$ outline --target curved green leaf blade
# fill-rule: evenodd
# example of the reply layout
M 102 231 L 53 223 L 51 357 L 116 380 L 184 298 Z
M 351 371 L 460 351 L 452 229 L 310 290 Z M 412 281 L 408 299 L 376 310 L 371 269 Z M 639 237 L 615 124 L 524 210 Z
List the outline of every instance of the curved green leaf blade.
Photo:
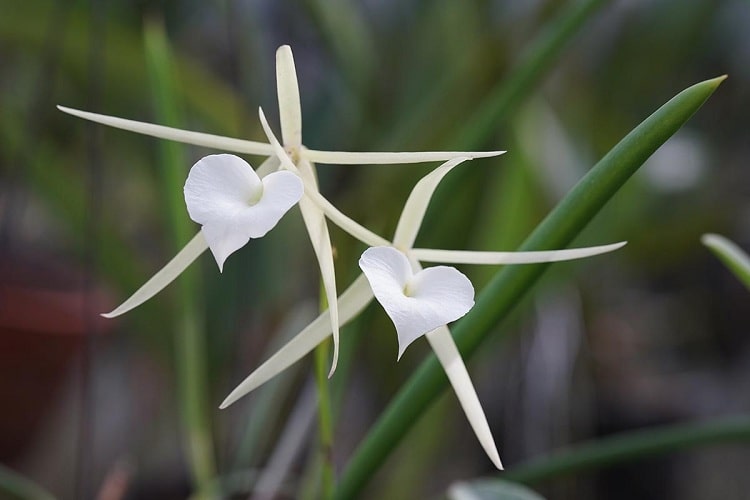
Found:
M 651 154 L 679 129 L 701 106 L 726 77 L 720 77 L 696 84 L 681 92 L 646 119 L 610 150 L 566 196 L 523 243 L 518 250 L 531 251 L 566 247 Z M 430 356 L 397 394 L 355 453 L 342 477 L 336 498 L 353 498 L 400 441 L 411 426 L 442 392 L 447 386 L 447 381 L 435 356 Z M 475 308 L 457 324 L 453 331 L 456 342 L 463 355 L 469 356 L 475 351 L 491 329 L 510 312 L 512 308 L 541 276 L 549 264 L 537 264 L 522 266 L 509 266 L 501 270 L 478 297 Z
M 592 441 L 581 443 L 523 463 L 507 471 L 503 478 L 525 484 L 537 483 L 546 479 L 568 475 L 644 458 L 662 455 L 701 446 L 750 441 L 750 416 L 729 416 L 703 422 L 693 422 L 661 426 L 656 428 L 624 432 Z
M 700 241 L 713 252 L 740 281 L 750 290 L 750 256 L 732 241 L 722 236 L 715 234 L 704 234 Z

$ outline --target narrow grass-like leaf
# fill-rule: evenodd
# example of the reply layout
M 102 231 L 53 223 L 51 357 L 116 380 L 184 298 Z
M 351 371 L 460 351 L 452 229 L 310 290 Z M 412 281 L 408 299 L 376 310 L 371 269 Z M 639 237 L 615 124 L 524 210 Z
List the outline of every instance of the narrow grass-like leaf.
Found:
M 184 272 L 179 283 L 178 292 L 179 311 L 175 316 L 175 344 L 177 351 L 177 373 L 180 409 L 185 428 L 183 436 L 186 442 L 195 489 L 202 496 L 210 497 L 216 471 L 212 433 L 208 412 L 211 406 L 208 402 L 205 357 L 204 321 L 199 299 L 200 277 L 195 268 Z M 148 71 L 154 94 L 154 111 L 159 120 L 170 125 L 180 125 L 183 120 L 176 99 L 173 59 L 163 24 L 152 21 L 145 24 L 144 41 Z M 182 147 L 178 144 L 170 142 L 159 142 L 159 178 L 173 244 L 177 249 L 189 239 L 195 228 L 186 213 L 182 190 L 189 165 Z M 200 237 L 195 237 L 193 241 L 200 241 Z
M 702 243 L 712 251 L 727 267 L 749 290 L 750 288 L 750 256 L 732 241 L 720 235 L 714 234 L 704 234 L 701 239 Z
M 517 68 L 511 72 L 508 79 L 500 83 L 477 107 L 477 111 L 467 120 L 468 126 L 464 127 L 456 143 L 462 149 L 484 143 L 497 129 L 501 120 L 507 120 L 511 111 L 530 94 L 566 47 L 568 42 L 607 0 L 582 0 L 564 12 L 562 16 L 547 26 L 542 34 L 533 42 L 522 56 Z
M 725 77 L 720 77 L 693 85 L 680 93 L 656 111 L 626 136 L 591 169 L 522 244 L 519 250 L 530 251 L 566 247 L 651 154 L 679 129 L 701 106 L 715 90 Z M 436 358 L 431 356 L 426 360 L 398 393 L 356 451 L 341 479 L 336 498 L 352 498 L 356 495 L 420 416 L 446 388 L 447 381 Z M 541 276 L 548 264 L 535 264 L 524 266 L 510 266 L 502 269 L 478 297 L 476 307 L 453 328 L 455 339 L 463 355 L 468 356 L 475 352 L 490 330 L 510 312 L 512 308 Z
M 593 470 L 617 464 L 670 453 L 696 447 L 727 443 L 750 442 L 750 416 L 732 416 L 704 422 L 676 424 L 644 430 L 630 431 L 563 449 L 512 468 L 503 475 L 503 479 L 529 484 L 533 484 L 551 478 L 574 474 L 582 471 Z

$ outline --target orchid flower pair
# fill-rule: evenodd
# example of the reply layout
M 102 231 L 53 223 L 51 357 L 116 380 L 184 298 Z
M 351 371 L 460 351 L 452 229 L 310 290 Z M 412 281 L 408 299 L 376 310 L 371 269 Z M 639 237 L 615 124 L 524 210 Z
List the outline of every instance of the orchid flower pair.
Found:
M 488 423 L 465 366 L 447 325 L 466 314 L 474 304 L 474 289 L 469 279 L 453 267 L 435 266 L 423 269 L 421 262 L 438 262 L 450 264 L 516 264 L 561 261 L 596 255 L 620 248 L 624 243 L 569 250 L 522 252 L 480 252 L 412 248 L 435 188 L 446 174 L 459 164 L 470 159 L 500 155 L 503 151 L 473 152 L 361 153 L 316 151 L 305 148 L 301 141 L 301 109 L 297 79 L 291 48 L 284 46 L 277 50 L 277 88 L 283 145 L 276 139 L 261 109 L 259 117 L 268 142 L 254 142 L 182 130 L 60 107 L 64 112 L 99 123 L 152 136 L 232 152 L 268 156 L 256 171 L 240 157 L 228 154 L 211 155 L 200 160 L 192 167 L 184 188 L 187 209 L 191 219 L 201 224 L 201 230 L 178 254 L 120 306 L 103 316 L 115 317 L 137 307 L 163 289 L 205 250 L 210 249 L 221 271 L 228 256 L 252 239 L 261 237 L 274 227 L 287 211 L 298 203 L 318 263 L 329 308 L 253 372 L 229 394 L 220 407 L 225 408 L 296 362 L 329 336 L 333 337 L 334 351 L 330 375 L 334 372 L 338 356 L 339 328 L 351 320 L 376 297 L 396 327 L 400 357 L 409 344 L 424 335 L 444 368 L 470 424 L 488 456 L 499 470 L 502 466 Z M 392 241 L 386 240 L 341 213 L 318 190 L 314 162 L 340 164 L 387 164 L 424 162 L 428 161 L 446 162 L 418 181 L 405 205 Z M 358 261 L 363 273 L 338 297 L 327 219 L 369 247 Z

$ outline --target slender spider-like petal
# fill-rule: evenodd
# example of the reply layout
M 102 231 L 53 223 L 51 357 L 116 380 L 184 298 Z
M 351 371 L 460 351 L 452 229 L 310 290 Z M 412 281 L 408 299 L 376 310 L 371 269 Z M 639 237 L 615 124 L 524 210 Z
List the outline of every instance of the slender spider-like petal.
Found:
M 447 326 L 443 326 L 426 334 L 426 338 L 441 364 L 458 398 L 464 412 L 481 445 L 490 459 L 497 469 L 502 470 L 503 466 L 485 415 L 464 363 Z
M 290 46 L 285 45 L 276 50 L 276 58 L 277 94 L 278 98 L 282 138 L 285 146 L 298 150 L 302 144 L 302 121 L 300 95 L 293 56 Z
M 208 245 L 202 233 L 199 232 L 186 246 L 159 271 L 142 286 L 129 298 L 111 312 L 102 314 L 103 317 L 110 318 L 116 317 L 129 311 L 142 304 L 163 289 L 188 267 L 195 259 L 208 249 Z
M 305 186 L 305 195 L 299 200 L 299 205 L 308 234 L 318 262 L 329 311 L 334 347 L 331 368 L 329 372 L 329 378 L 334 374 L 337 365 L 339 350 L 339 323 L 333 252 L 327 225 L 323 211 L 310 199 L 309 193 L 318 191 L 317 183 L 313 166 L 304 160 L 296 167 L 292 162 L 274 135 L 261 109 L 259 109 L 259 117 L 270 144 L 274 147 L 274 151 L 285 168 L 298 173 Z
M 249 239 L 262 237 L 276 225 L 286 212 L 300 200 L 304 190 L 302 180 L 295 174 L 288 171 L 273 172 L 261 180 L 249 164 L 237 156 L 225 154 L 207 156 L 198 161 L 191 169 L 185 184 L 184 191 L 187 208 L 191 219 L 200 224 L 205 237 L 221 271 L 227 257 L 247 243 Z
M 148 123 L 88 112 L 61 106 L 57 106 L 60 111 L 91 121 L 113 127 L 154 137 L 231 152 L 256 155 L 268 156 L 272 154 L 272 148 L 269 144 L 232 138 L 210 134 L 190 131 Z
M 375 297 L 382 306 L 395 325 L 399 344 L 398 359 L 413 341 L 430 331 L 447 324 L 465 315 L 474 305 L 474 289 L 467 277 L 454 268 L 445 266 L 438 266 L 422 269 L 414 260 L 414 268 L 419 270 L 414 272 L 407 256 L 393 247 L 371 247 L 362 254 L 359 264 L 369 282 Z
M 415 185 L 404 207 L 394 235 L 393 245 L 399 248 L 410 248 L 413 244 L 424 218 L 427 207 L 434 192 L 443 177 L 456 166 L 470 158 L 460 157 L 448 161 L 425 176 Z
M 310 190 L 305 192 L 309 197 L 323 212 L 333 223 L 352 236 L 365 244 L 372 246 L 376 246 L 391 245 L 389 241 L 366 228 L 344 214 L 337 209 L 324 197 L 318 191 Z
M 613 251 L 623 247 L 628 242 L 619 242 L 612 244 L 572 249 L 543 251 L 496 252 L 488 251 L 469 251 L 426 249 L 416 248 L 409 251 L 412 256 L 422 262 L 458 264 L 489 264 L 493 265 L 516 264 L 529 264 L 565 261 L 589 257 Z
M 469 158 L 467 159 L 494 157 L 505 153 L 505 151 L 467 152 L 358 152 L 332 151 L 322 151 L 303 148 L 301 152 L 302 157 L 314 163 L 342 165 L 400 164 L 446 161 L 458 158 Z
M 220 408 L 226 408 L 240 398 L 263 384 L 284 370 L 307 354 L 332 333 L 328 313 L 324 311 L 309 325 L 254 371 L 242 382 L 236 387 L 222 403 Z M 338 303 L 342 325 L 346 324 L 363 310 L 373 298 L 372 292 L 366 278 L 361 274 L 338 299 Z

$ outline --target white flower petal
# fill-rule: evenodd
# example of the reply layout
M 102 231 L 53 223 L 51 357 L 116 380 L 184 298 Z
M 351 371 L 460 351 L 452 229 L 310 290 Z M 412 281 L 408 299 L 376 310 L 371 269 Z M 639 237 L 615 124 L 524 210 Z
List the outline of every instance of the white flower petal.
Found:
M 421 262 L 437 262 L 455 264 L 492 264 L 496 265 L 513 264 L 526 264 L 556 262 L 584 258 L 610 252 L 623 247 L 628 242 L 620 242 L 612 244 L 574 249 L 543 251 L 496 252 L 443 250 L 435 249 L 411 249 L 409 253 Z
M 108 318 L 112 318 L 128 312 L 146 301 L 163 289 L 188 267 L 195 259 L 208 249 L 208 245 L 202 233 L 200 231 L 188 244 L 160 270 L 123 303 L 112 311 L 108 313 L 101 314 L 101 316 Z
M 233 155 L 223 154 L 204 157 L 191 168 L 184 189 L 186 204 L 191 219 L 201 224 L 203 233 L 220 269 L 228 256 L 246 244 L 250 238 L 260 238 L 273 228 L 287 211 L 298 202 L 303 192 L 303 182 L 293 173 L 284 171 L 269 174 L 261 181 L 250 165 L 240 158 Z
M 424 218 L 427 207 L 435 190 L 444 176 L 456 166 L 470 158 L 462 157 L 448 161 L 425 176 L 415 185 L 404 207 L 396 229 L 393 241 L 394 246 L 401 248 L 408 248 L 412 247 Z
M 435 152 L 360 152 L 326 151 L 315 150 L 303 148 L 301 152 L 302 157 L 314 163 L 319 163 L 337 165 L 358 165 L 381 164 L 401 164 L 444 161 L 460 158 L 466 158 L 470 159 L 492 157 L 504 154 L 506 151 L 466 152 L 439 151 Z
M 329 311 L 333 340 L 333 351 L 332 362 L 328 377 L 333 375 L 337 366 L 339 350 L 339 321 L 335 275 L 335 271 L 333 259 L 333 253 L 328 229 L 323 212 L 307 197 L 303 197 L 299 203 L 304 222 L 312 245 L 318 261 L 327 302 L 329 306 Z
M 310 198 L 311 193 L 319 194 L 314 170 L 312 165 L 306 161 L 301 161 L 299 167 L 295 166 L 277 140 L 265 118 L 263 111 L 259 107 L 259 116 L 263 129 L 281 162 L 282 167 L 297 173 L 304 182 L 305 195 L 301 198 L 299 204 L 305 225 L 318 262 L 324 289 L 329 308 L 334 348 L 329 378 L 333 375 L 337 366 L 339 351 L 339 323 L 335 274 L 333 259 L 333 252 L 324 213 Z
M 297 149 L 301 147 L 302 122 L 300 97 L 296 72 L 292 51 L 288 44 L 277 49 L 276 57 L 277 93 L 279 104 L 280 119 L 283 141 L 286 146 Z
M 279 167 L 280 163 L 279 159 L 275 156 L 269 156 L 256 170 L 256 174 L 262 179 L 271 173 L 276 171 Z
M 154 137 L 226 151 L 238 153 L 267 156 L 272 154 L 272 148 L 269 144 L 232 138 L 210 134 L 195 132 L 121 118 L 78 110 L 62 106 L 56 106 L 61 111 L 91 121 L 113 127 Z
M 442 366 L 456 394 L 470 424 L 481 445 L 490 459 L 497 469 L 502 470 L 503 466 L 493 437 L 488 424 L 487 419 L 460 354 L 447 327 L 443 326 L 427 333 L 426 337 Z
M 437 266 L 421 270 L 415 274 L 406 255 L 392 247 L 373 247 L 366 250 L 358 262 L 371 285 L 374 296 L 383 307 L 395 325 L 398 338 L 400 358 L 408 345 L 421 336 L 428 332 L 464 316 L 474 305 L 474 289 L 467 277 L 454 268 L 443 266 Z
M 329 336 L 332 332 L 328 312 L 323 312 L 309 325 L 254 371 L 230 393 L 222 403 L 220 408 L 224 409 L 245 395 L 263 384 L 303 357 Z M 339 298 L 337 303 L 340 311 L 342 325 L 346 324 L 366 307 L 373 297 L 368 280 L 361 274 Z

